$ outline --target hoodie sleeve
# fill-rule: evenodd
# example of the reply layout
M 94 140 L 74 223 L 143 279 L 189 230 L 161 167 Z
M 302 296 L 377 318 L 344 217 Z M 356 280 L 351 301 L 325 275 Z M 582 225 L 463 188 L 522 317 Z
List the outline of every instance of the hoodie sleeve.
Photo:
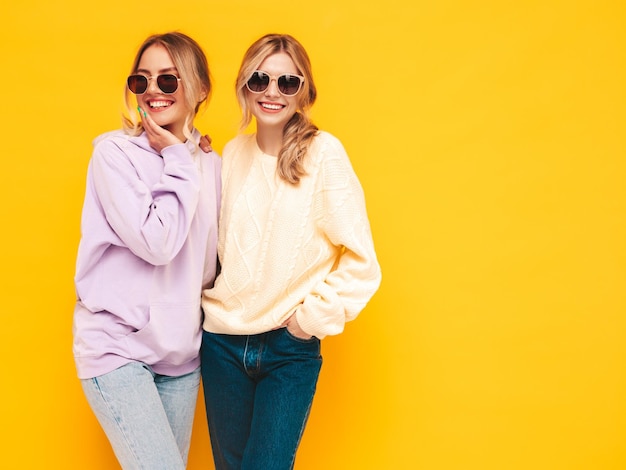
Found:
M 137 256 L 153 265 L 163 265 L 169 263 L 177 254 L 186 240 L 199 201 L 200 179 L 199 172 L 186 146 L 182 143 L 167 147 L 162 151 L 163 165 L 162 174 L 152 184 L 142 179 L 142 172 L 135 168 L 129 150 L 123 144 L 110 139 L 97 144 L 91 161 L 93 184 L 107 221 L 122 243 Z M 162 158 L 147 153 L 139 158 Z

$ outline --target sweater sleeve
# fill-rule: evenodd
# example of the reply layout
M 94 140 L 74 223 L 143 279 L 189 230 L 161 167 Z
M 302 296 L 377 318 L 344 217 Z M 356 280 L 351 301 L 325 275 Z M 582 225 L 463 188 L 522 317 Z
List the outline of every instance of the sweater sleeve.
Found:
M 153 184 L 144 181 L 123 148 L 110 139 L 96 145 L 92 159 L 93 184 L 108 223 L 124 245 L 140 258 L 153 265 L 163 265 L 169 263 L 177 254 L 186 240 L 199 199 L 200 177 L 198 170 L 186 146 L 183 143 L 166 147 L 162 152 L 164 166 L 160 178 Z
M 296 312 L 298 322 L 303 330 L 320 338 L 329 335 L 341 333 L 346 322 L 354 319 L 365 306 L 377 290 L 381 281 L 381 272 L 375 251 L 362 188 L 343 147 L 339 141 L 333 138 L 327 144 L 321 165 L 321 170 L 317 198 L 321 200 L 319 207 L 320 228 L 339 252 L 334 268 L 306 297 Z

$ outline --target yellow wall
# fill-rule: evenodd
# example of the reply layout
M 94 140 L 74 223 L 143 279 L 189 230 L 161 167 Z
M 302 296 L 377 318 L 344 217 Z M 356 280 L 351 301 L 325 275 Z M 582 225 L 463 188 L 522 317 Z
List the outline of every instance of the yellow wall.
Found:
M 297 469 L 424 469 L 433 470 L 626 469 L 626 186 L 626 5 L 618 0 L 436 1 L 361 1 L 321 0 L 316 2 L 200 1 L 105 2 L 24 0 L 0 7 L 3 74 L 0 83 L 1 112 L 0 259 L 2 263 L 0 409 L 0 467 L 14 469 L 116 469 L 110 449 L 82 395 L 71 356 L 72 281 L 86 168 L 93 136 L 118 126 L 121 89 L 136 47 L 147 34 L 178 28 L 198 39 L 208 52 L 216 85 L 213 100 L 198 126 L 212 135 L 218 151 L 236 132 L 238 113 L 231 86 L 241 57 L 251 40 L 273 30 L 296 35 L 310 51 L 319 86 L 315 122 L 342 139 L 365 188 L 384 279 L 380 292 L 344 335 L 324 340 L 325 364 L 310 423 L 299 454 Z M 189 469 L 212 468 L 203 408 L 199 405 Z

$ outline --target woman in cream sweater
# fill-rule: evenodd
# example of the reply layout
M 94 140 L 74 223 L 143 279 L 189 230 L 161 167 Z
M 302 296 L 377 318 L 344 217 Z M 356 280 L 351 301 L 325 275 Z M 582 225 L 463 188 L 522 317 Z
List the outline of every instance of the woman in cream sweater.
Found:
M 268 34 L 255 42 L 246 52 L 236 82 L 236 92 L 243 114 L 242 129 L 255 117 L 257 133 L 237 136 L 224 147 L 222 166 L 222 199 L 217 250 L 222 268 L 213 288 L 203 291 L 204 328 L 202 351 L 202 371 L 208 421 L 216 468 L 220 470 L 285 470 L 293 468 L 295 455 L 311 406 L 322 361 L 319 340 L 343 332 L 345 323 L 356 317 L 379 287 L 381 275 L 373 243 L 362 189 L 340 140 L 313 125 L 307 113 L 317 97 L 309 59 L 302 45 L 289 35 Z

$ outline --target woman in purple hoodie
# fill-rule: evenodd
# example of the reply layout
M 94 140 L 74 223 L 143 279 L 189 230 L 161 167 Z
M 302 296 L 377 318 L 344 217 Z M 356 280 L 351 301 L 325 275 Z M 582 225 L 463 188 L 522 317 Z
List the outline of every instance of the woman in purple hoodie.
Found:
M 221 160 L 214 152 L 205 153 L 197 147 L 201 135 L 193 126 L 193 119 L 210 94 L 211 82 L 205 54 L 194 40 L 181 33 L 167 33 L 148 37 L 138 51 L 127 81 L 126 99 L 127 107 L 123 130 L 105 134 L 96 139 L 88 170 L 75 281 L 77 296 L 73 328 L 74 337 L 73 348 L 78 374 L 88 401 L 107 436 L 123 469 L 143 468 L 175 470 L 185 469 L 200 378 L 199 351 L 202 336 L 200 297 L 201 291 L 212 286 L 216 273 L 217 225 L 221 192 L 220 173 Z

